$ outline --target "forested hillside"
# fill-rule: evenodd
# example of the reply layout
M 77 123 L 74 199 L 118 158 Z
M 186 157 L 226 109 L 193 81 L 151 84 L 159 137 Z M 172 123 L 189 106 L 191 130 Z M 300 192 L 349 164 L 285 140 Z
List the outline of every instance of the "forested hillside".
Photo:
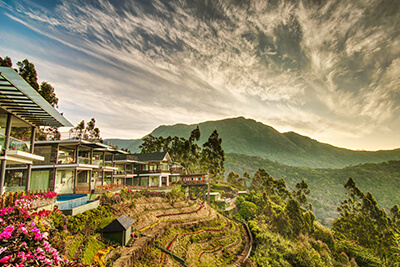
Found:
M 226 156 L 225 166 L 227 172 L 233 171 L 241 175 L 246 172 L 252 175 L 259 169 L 265 169 L 272 176 L 277 179 L 283 178 L 286 182 L 289 188 L 293 188 L 295 184 L 303 180 L 307 182 L 311 190 L 309 197 L 309 201 L 313 204 L 313 211 L 317 219 L 324 224 L 330 224 L 337 215 L 336 208 L 345 196 L 345 191 L 343 185 L 351 176 L 363 192 L 371 192 L 377 200 L 380 206 L 388 210 L 395 204 L 400 203 L 400 196 L 398 193 L 400 190 L 400 161 L 390 161 L 377 164 L 371 163 L 351 166 L 341 169 L 316 169 L 304 167 L 294 167 L 275 162 L 258 157 L 239 154 L 228 153 Z

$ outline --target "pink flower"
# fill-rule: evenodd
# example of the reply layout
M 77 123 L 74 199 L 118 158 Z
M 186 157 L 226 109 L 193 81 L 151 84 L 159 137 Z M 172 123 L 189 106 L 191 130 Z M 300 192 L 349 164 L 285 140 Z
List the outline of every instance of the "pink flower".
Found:
M 12 256 L 11 254 L 9 255 L 4 257 L 0 259 L 0 263 L 7 263 L 8 261 Z
M 22 228 L 20 228 L 23 233 L 27 234 L 28 232 L 26 227 L 22 226 L 20 227 Z
M 37 233 L 34 238 L 35 241 L 41 240 L 42 238 L 42 236 L 38 233 Z

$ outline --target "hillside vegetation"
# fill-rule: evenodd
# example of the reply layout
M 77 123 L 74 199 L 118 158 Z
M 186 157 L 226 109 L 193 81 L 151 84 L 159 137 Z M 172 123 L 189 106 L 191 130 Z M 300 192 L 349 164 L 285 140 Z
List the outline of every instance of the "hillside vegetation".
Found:
M 399 260 L 399 241 L 400 209 L 398 205 L 394 205 L 388 213 L 378 207 L 378 203 L 372 194 L 363 192 L 350 177 L 344 185 L 347 195 L 338 206 L 339 216 L 333 223 L 332 231 L 316 222 L 308 197 L 311 193 L 307 183 L 303 181 L 296 184 L 293 190 L 287 190 L 285 179 L 275 179 L 263 169 L 259 169 L 255 174 L 252 181 L 250 193 L 239 196 L 235 203 L 239 211 L 235 216 L 239 219 L 243 219 L 247 221 L 255 239 L 255 243 L 250 258 L 257 266 L 319 266 L 324 267 L 329 266 L 342 267 L 359 266 L 371 267 L 390 266 L 398 266 Z
M 156 137 L 161 136 L 165 137 L 174 136 L 186 137 L 190 135 L 190 132 L 198 126 L 202 134 L 199 143 L 204 143 L 213 130 L 217 130 L 223 141 L 222 147 L 226 153 L 238 153 L 253 156 L 257 156 L 289 165 L 294 166 L 300 166 L 318 168 L 342 168 L 351 165 L 356 165 L 362 163 L 376 163 L 391 160 L 400 160 L 400 149 L 393 150 L 371 151 L 356 151 L 337 147 L 327 144 L 319 142 L 306 136 L 300 135 L 294 132 L 281 133 L 269 126 L 251 119 L 247 119 L 242 117 L 214 121 L 209 121 L 193 125 L 177 124 L 170 126 L 161 125 L 150 133 Z M 142 140 L 133 140 L 107 139 L 121 148 L 127 148 L 136 153 Z
M 336 208 L 345 196 L 345 191 L 343 184 L 351 177 L 356 181 L 361 190 L 372 193 L 378 201 L 379 205 L 387 210 L 391 208 L 394 204 L 400 203 L 400 196 L 398 193 L 400 189 L 400 161 L 390 161 L 377 164 L 375 163 L 362 164 L 341 169 L 316 169 L 304 167 L 294 167 L 275 162 L 258 157 L 230 153 L 226 155 L 225 167 L 228 172 L 233 171 L 241 175 L 246 172 L 253 175 L 257 169 L 261 168 L 266 170 L 270 175 L 277 179 L 283 178 L 286 182 L 289 188 L 294 188 L 295 184 L 303 180 L 307 182 L 311 190 L 311 193 L 308 198 L 313 205 L 313 210 L 317 219 L 328 226 L 337 215 Z

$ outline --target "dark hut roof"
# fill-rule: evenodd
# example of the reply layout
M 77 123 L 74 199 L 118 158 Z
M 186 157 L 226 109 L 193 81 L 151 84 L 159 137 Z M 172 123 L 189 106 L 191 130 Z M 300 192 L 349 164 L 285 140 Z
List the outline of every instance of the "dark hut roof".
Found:
M 103 228 L 102 232 L 121 232 L 126 230 L 130 227 L 132 226 L 132 225 L 136 220 L 132 218 L 125 215 L 121 215 L 104 228 Z

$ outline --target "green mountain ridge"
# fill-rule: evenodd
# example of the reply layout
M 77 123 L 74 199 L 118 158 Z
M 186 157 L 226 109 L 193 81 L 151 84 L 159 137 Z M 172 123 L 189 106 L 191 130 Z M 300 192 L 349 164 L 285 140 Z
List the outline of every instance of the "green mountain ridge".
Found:
M 226 153 L 237 153 L 252 156 L 256 156 L 286 164 L 292 166 L 300 166 L 316 168 L 342 168 L 347 166 L 365 163 L 376 163 L 391 160 L 400 160 L 400 149 L 375 151 L 357 151 L 333 146 L 293 132 L 280 133 L 272 127 L 256 121 L 252 119 L 247 119 L 243 117 L 232 118 L 214 121 L 208 121 L 196 124 L 186 125 L 188 124 L 162 125 L 153 130 L 151 134 L 157 137 L 178 136 L 189 137 L 190 133 L 195 127 L 199 126 L 201 133 L 199 144 L 206 142 L 210 134 L 216 129 L 223 141 L 222 146 Z M 142 143 L 140 139 L 132 140 L 112 139 L 107 140 L 117 145 L 121 148 L 127 148 L 134 152 L 139 152 L 138 146 Z

